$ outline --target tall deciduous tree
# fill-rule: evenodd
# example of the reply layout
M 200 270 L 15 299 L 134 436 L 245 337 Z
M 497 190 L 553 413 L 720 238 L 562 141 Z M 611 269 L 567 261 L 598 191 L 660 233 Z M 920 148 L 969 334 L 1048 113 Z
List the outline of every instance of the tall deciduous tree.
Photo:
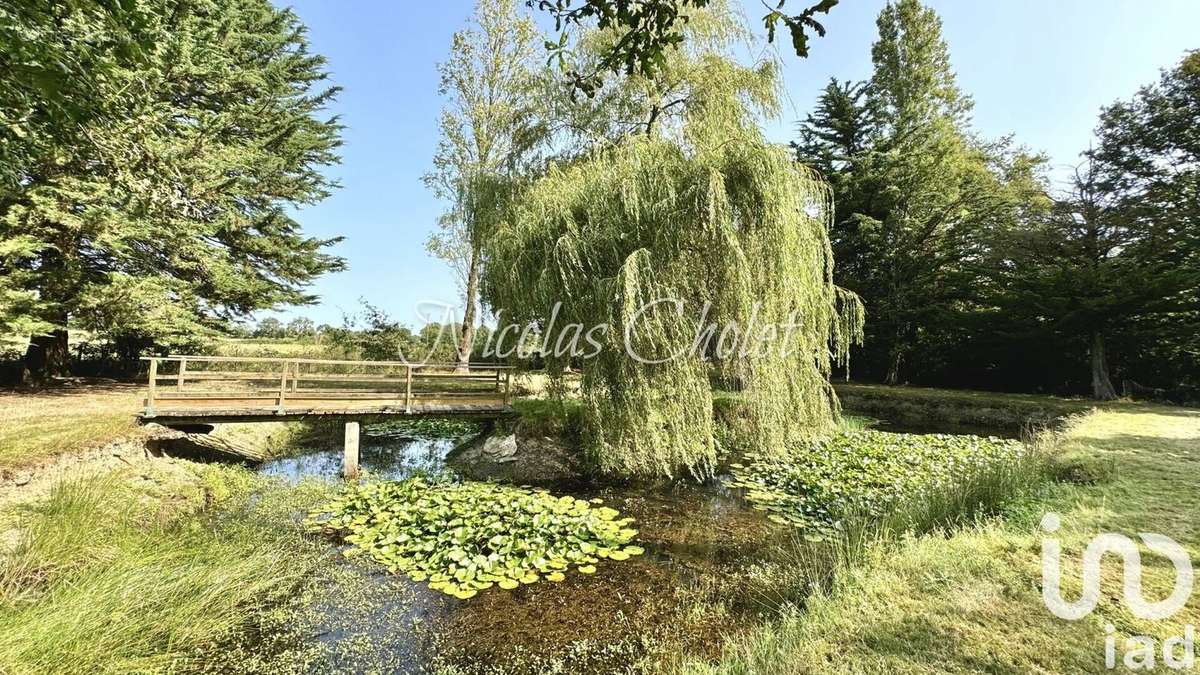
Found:
M 64 81 L 67 93 L 25 88 L 25 96 L 6 98 L 4 116 L 21 122 L 14 179 L 6 181 L 0 199 L 0 331 L 33 333 L 25 366 L 34 379 L 65 371 L 68 325 L 105 332 L 109 338 L 143 345 L 221 326 L 225 320 L 259 309 L 314 300 L 304 287 L 317 275 L 342 268 L 343 261 L 323 251 L 332 241 L 305 237 L 289 209 L 324 198 L 333 185 L 320 171 L 337 160 L 339 124 L 321 113 L 337 90 L 327 84 L 323 57 L 309 52 L 304 28 L 292 12 L 275 8 L 266 0 L 148 0 L 137 5 L 139 52 L 127 58 L 119 47 L 126 27 L 108 20 L 87 3 L 68 3 L 53 9 L 60 31 L 43 31 L 33 24 L 27 34 L 44 43 L 22 48 L 49 54 L 79 52 L 76 42 L 105 44 L 104 69 L 79 71 Z M 88 101 L 80 115 L 63 108 L 63 99 Z M 35 21 L 41 15 L 16 13 L 14 19 Z
M 597 351 L 580 360 L 585 442 L 603 470 L 626 474 L 675 475 L 684 470 L 703 476 L 714 469 L 717 449 L 712 414 L 712 373 L 740 387 L 747 398 L 747 442 L 762 452 L 782 452 L 802 436 L 830 428 L 838 405 L 828 381 L 830 367 L 860 335 L 861 313 L 857 300 L 834 285 L 828 238 L 829 192 L 824 183 L 761 135 L 759 114 L 776 111 L 779 83 L 774 62 L 742 65 L 730 53 L 747 31 L 725 2 L 715 2 L 688 22 L 682 48 L 672 51 L 652 74 L 637 72 L 609 80 L 589 101 L 576 101 L 566 91 L 559 97 L 571 140 L 562 158 L 518 195 L 486 248 L 485 294 L 492 306 L 503 310 L 501 332 L 512 326 L 584 326 Z M 800 330 L 763 349 L 724 350 L 696 344 L 697 321 L 733 329 L 739 339 L 765 344 L 755 327 L 797 325 Z M 619 32 L 605 29 L 585 37 L 577 52 L 582 58 L 602 58 Z M 552 380 L 557 382 L 573 359 L 556 349 L 543 357 Z M 565 333 L 551 333 L 551 345 L 560 346 Z
M 482 260 L 480 250 L 490 214 L 495 213 L 496 202 L 502 199 L 505 184 L 527 169 L 544 137 L 538 106 L 538 82 L 534 60 L 538 33 L 532 21 L 518 12 L 515 0 L 479 0 L 469 27 L 454 34 L 449 59 L 438 67 L 441 78 L 440 92 L 447 100 L 440 121 L 441 135 L 433 161 L 434 169 L 425 176 L 426 185 L 451 205 L 439 221 L 439 230 L 430 237 L 426 248 L 455 267 L 464 288 L 464 316 L 457 357 L 460 368 L 469 362 L 474 336 Z
M 753 36 L 729 2 L 714 0 L 702 11 L 696 11 L 690 17 L 680 46 L 667 52 L 656 68 L 649 72 L 635 71 L 619 78 L 611 78 L 585 99 L 575 96 L 571 84 L 551 80 L 549 119 L 554 128 L 560 158 L 571 159 L 635 136 L 694 142 L 698 133 L 735 137 L 747 126 L 757 125 L 759 115 L 778 115 L 778 61 L 768 58 L 745 64 L 727 55 L 749 44 Z M 623 35 L 618 29 L 585 32 L 573 46 L 576 68 L 587 70 L 597 69 Z M 697 120 L 700 109 L 707 109 L 706 125 L 685 124 L 687 119 Z
M 1163 363 L 1144 363 L 1144 376 L 1127 367 L 1126 375 L 1160 380 L 1162 369 L 1173 371 L 1171 385 L 1198 372 L 1196 329 L 1200 324 L 1200 249 L 1196 233 L 1200 218 L 1200 142 L 1193 131 L 1200 126 L 1200 53 L 1191 53 L 1179 66 L 1164 73 L 1159 83 L 1142 89 L 1132 100 L 1114 104 L 1103 111 L 1097 131 L 1098 144 L 1076 172 L 1070 191 L 1058 199 L 1048 217 L 1033 222 L 1027 229 L 1009 234 L 1001 253 L 1008 264 L 995 267 L 1002 303 L 1014 321 L 1041 327 L 1050 340 L 1073 341 L 1088 356 L 1092 396 L 1110 400 L 1118 395 L 1110 375 L 1109 346 L 1114 340 L 1127 348 L 1126 360 L 1132 361 L 1142 352 L 1155 354 Z

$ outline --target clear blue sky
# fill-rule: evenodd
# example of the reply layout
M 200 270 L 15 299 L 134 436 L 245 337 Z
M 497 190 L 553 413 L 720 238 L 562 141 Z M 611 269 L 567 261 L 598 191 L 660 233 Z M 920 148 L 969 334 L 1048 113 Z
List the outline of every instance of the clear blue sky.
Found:
M 417 305 L 423 301 L 459 302 L 453 275 L 443 263 L 425 254 L 423 244 L 443 207 L 419 180 L 428 167 L 437 139 L 436 119 L 440 109 L 435 64 L 445 58 L 451 34 L 462 26 L 472 10 L 472 0 L 426 2 L 302 0 L 291 5 L 309 27 L 313 49 L 328 57 L 334 82 L 345 88 L 333 109 L 346 124 L 342 164 L 329 170 L 344 186 L 328 200 L 299 212 L 299 220 L 313 236 L 345 236 L 335 251 L 349 260 L 348 271 L 320 279 L 312 289 L 322 296 L 319 305 L 279 313 L 280 319 L 302 314 L 322 323 L 340 324 L 343 311 L 353 312 L 362 296 L 408 324 L 418 323 Z M 1013 134 L 1018 142 L 1047 154 L 1060 170 L 1077 162 L 1078 153 L 1087 147 L 1100 106 L 1131 95 L 1190 49 L 1200 48 L 1200 3 L 1196 0 L 945 0 L 929 2 L 941 15 L 959 85 L 975 99 L 974 126 L 985 138 Z M 783 117 L 766 125 L 771 139 L 791 140 L 795 120 L 804 116 L 829 77 L 861 79 L 870 76 L 870 46 L 875 38 L 875 18 L 885 0 L 843 0 L 824 21 L 829 35 L 814 42 L 811 57 L 802 61 L 781 46 L 788 100 Z M 756 24 L 764 10 L 757 0 L 746 1 L 748 17 Z

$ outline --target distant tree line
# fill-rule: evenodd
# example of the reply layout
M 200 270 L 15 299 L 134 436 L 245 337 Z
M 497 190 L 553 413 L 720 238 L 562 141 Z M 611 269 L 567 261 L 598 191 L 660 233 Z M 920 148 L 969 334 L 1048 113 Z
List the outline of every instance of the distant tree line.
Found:
M 464 327 L 462 323 L 429 322 L 416 330 L 394 319 L 383 310 L 363 300 L 358 311 L 345 315 L 341 325 L 317 324 L 310 318 L 300 316 L 285 322 L 273 317 L 264 318 L 253 324 L 243 324 L 230 330 L 234 336 L 245 339 L 319 344 L 329 358 L 342 358 L 387 361 L 401 360 L 447 364 L 456 363 Z M 487 325 L 475 326 L 469 353 L 470 362 L 494 361 L 495 357 L 488 353 L 487 347 L 491 332 Z
M 937 15 L 916 0 L 898 0 L 881 11 L 878 40 L 872 48 L 873 76 L 865 82 L 830 82 L 799 129 L 796 157 L 818 168 L 834 188 L 836 212 L 832 227 L 836 282 L 860 295 L 867 307 L 866 342 L 854 361 L 853 376 L 887 382 L 1066 393 L 1089 392 L 1098 399 L 1115 398 L 1124 388 L 1165 390 L 1185 399 L 1200 395 L 1200 134 L 1200 52 L 1192 52 L 1154 83 L 1102 110 L 1094 143 L 1062 189 L 1051 180 L 1046 159 L 1017 146 L 1012 139 L 982 140 L 970 130 L 971 99 L 957 86 Z

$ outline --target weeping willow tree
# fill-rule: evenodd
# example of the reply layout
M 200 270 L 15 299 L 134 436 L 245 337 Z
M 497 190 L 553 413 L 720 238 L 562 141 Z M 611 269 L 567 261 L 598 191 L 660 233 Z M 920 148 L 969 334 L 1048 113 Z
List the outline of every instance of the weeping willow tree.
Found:
M 518 193 L 499 220 L 486 248 L 485 295 L 504 323 L 539 326 L 551 332 L 550 347 L 561 343 L 550 326 L 608 327 L 588 334 L 601 345 L 595 354 L 581 360 L 586 443 L 603 471 L 641 475 L 710 474 L 716 462 L 711 375 L 740 385 L 747 401 L 752 442 L 760 452 L 779 451 L 800 437 L 830 429 L 838 408 L 828 380 L 832 363 L 847 356 L 849 344 L 861 334 L 862 305 L 832 284 L 833 258 L 827 233 L 832 209 L 830 189 L 782 149 L 764 141 L 755 114 L 774 110 L 777 78 L 773 61 L 745 67 L 725 55 L 730 41 L 742 35 L 740 26 L 722 5 L 688 24 L 697 34 L 651 79 L 632 75 L 583 111 L 596 119 L 613 110 L 603 129 L 614 129 L 641 113 L 643 124 L 552 168 Z M 547 370 L 557 377 L 568 364 L 569 354 L 546 354 Z M 716 327 L 707 347 L 697 344 L 708 326 Z

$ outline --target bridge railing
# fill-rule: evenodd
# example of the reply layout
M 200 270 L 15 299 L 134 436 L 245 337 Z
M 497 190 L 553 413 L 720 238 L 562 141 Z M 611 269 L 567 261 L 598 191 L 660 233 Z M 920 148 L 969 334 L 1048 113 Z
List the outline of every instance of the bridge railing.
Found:
M 512 372 L 509 366 L 490 364 L 470 364 L 465 368 L 450 364 L 414 364 L 396 361 L 373 361 L 172 355 L 165 357 L 144 357 L 148 363 L 148 384 L 143 417 L 216 415 L 225 416 L 362 413 L 369 412 L 409 413 L 440 410 L 451 412 L 505 408 L 511 403 Z

